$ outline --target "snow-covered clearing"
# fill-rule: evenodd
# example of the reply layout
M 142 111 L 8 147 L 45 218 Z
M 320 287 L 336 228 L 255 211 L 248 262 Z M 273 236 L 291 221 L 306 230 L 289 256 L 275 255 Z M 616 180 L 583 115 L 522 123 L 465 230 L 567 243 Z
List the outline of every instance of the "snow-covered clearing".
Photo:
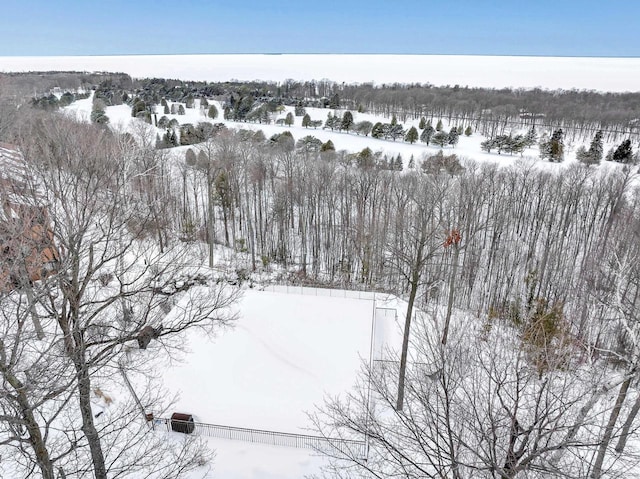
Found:
M 637 80 L 640 76 L 640 58 L 539 57 L 447 55 L 333 55 L 329 54 L 237 55 L 157 55 L 34 57 L 0 57 L 0 71 L 106 71 L 127 73 L 134 77 L 155 77 L 205 81 L 252 80 L 256 79 L 273 81 L 327 79 L 338 82 L 413 83 L 430 83 L 434 85 L 454 85 L 495 88 L 512 87 L 520 88 L 581 89 L 621 92 L 638 90 Z
M 213 339 L 193 331 L 186 339 L 190 352 L 186 353 L 182 363 L 168 368 L 162 373 L 164 385 L 170 394 L 179 394 L 174 411 L 193 414 L 196 420 L 201 422 L 293 433 L 314 434 L 307 413 L 315 410 L 326 398 L 343 394 L 354 388 L 361 366 L 369 363 L 373 339 L 373 354 L 376 359 L 389 347 L 397 349 L 400 330 L 395 309 L 397 302 L 383 295 L 361 294 L 351 291 L 303 289 L 283 287 L 272 291 L 246 290 L 238 306 L 239 318 L 234 329 L 227 330 Z M 238 478 L 296 478 L 318 471 L 324 460 L 313 451 L 255 444 L 221 439 L 207 439 L 216 453 L 211 477 Z
M 221 439 L 208 438 L 207 442 L 210 448 L 215 451 L 215 457 L 212 465 L 189 475 L 188 479 L 200 479 L 204 477 L 214 479 L 299 479 L 319 472 L 326 460 L 318 454 L 310 450 L 289 448 Z
M 248 289 L 239 304 L 239 318 L 233 330 L 227 331 L 213 340 L 194 331 L 187 339 L 190 351 L 183 363 L 170 368 L 163 374 L 165 386 L 172 393 L 180 393 L 175 410 L 192 413 L 197 421 L 232 426 L 308 434 L 310 425 L 307 414 L 327 396 L 337 395 L 352 389 L 363 362 L 368 363 L 370 354 L 373 307 L 373 300 L 318 296 L 312 288 L 303 294 L 262 291 Z M 376 345 L 384 342 L 385 328 L 394 329 L 394 321 L 384 324 L 378 317 Z
M 372 138 L 350 133 L 319 128 L 306 128 L 302 126 L 302 116 L 294 117 L 294 124 L 290 126 L 230 121 L 222 119 L 222 106 L 219 101 L 209 100 L 218 109 L 220 116 L 214 120 L 206 116 L 206 110 L 198 107 L 198 99 L 195 108 L 185 108 L 185 115 L 169 114 L 163 115 L 163 107 L 156 105 L 157 119 L 166 116 L 169 120 L 176 119 L 180 124 L 205 122 L 224 123 L 227 127 L 235 129 L 262 130 L 266 137 L 289 131 L 296 141 L 309 135 L 317 138 L 323 142 L 331 140 L 337 150 L 345 150 L 349 152 L 358 152 L 368 147 L 374 152 L 391 158 L 401 154 L 404 168 L 407 168 L 412 155 L 417 167 L 426 156 L 435 154 L 442 149 L 437 146 L 420 143 L 410 144 L 401 140 L 396 141 Z M 454 147 L 447 146 L 443 150 L 445 154 L 455 154 L 460 157 L 482 162 L 490 162 L 503 166 L 511 165 L 515 162 L 524 160 L 542 168 L 562 168 L 566 165 L 575 162 L 575 151 L 583 143 L 577 144 L 565 143 L 565 163 L 552 163 L 539 159 L 539 147 L 528 148 L 520 155 L 499 154 L 495 152 L 489 153 L 482 151 L 480 144 L 488 138 L 475 132 L 470 136 L 460 135 L 458 144 Z M 110 120 L 111 127 L 119 131 L 133 131 L 138 126 L 142 125 L 155 135 L 163 135 L 165 130 L 145 124 L 142 120 L 131 118 L 131 109 L 127 104 L 106 107 L 106 113 Z M 80 120 L 89 122 L 92 105 L 92 97 L 71 103 L 65 110 Z M 307 108 L 306 111 L 312 120 L 320 120 L 325 121 L 329 113 L 341 115 L 344 111 L 319 108 Z M 352 112 L 355 121 L 390 122 L 391 118 L 364 113 Z M 289 112 L 294 113 L 293 107 L 285 107 L 284 111 L 271 120 L 284 119 Z M 402 124 L 407 130 L 412 126 L 418 127 L 419 119 L 412 119 Z M 458 124 L 449 124 L 443 119 L 443 130 L 447 131 Z M 179 147 L 171 150 L 183 155 L 188 147 Z M 604 145 L 604 152 L 617 145 L 610 143 Z M 155 137 L 148 140 L 155 142 Z M 584 146 L 589 146 L 587 141 Z

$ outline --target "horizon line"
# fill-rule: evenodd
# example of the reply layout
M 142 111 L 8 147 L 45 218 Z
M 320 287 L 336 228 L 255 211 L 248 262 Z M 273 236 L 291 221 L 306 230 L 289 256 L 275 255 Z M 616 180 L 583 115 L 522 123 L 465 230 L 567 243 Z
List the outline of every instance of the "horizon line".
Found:
M 40 57 L 44 58 L 67 57 L 124 57 L 147 56 L 243 56 L 282 56 L 286 55 L 299 56 L 305 55 L 314 56 L 326 55 L 337 56 L 346 56 L 350 55 L 365 56 L 444 56 L 489 57 L 554 58 L 576 58 L 607 59 L 640 59 L 640 56 L 624 55 L 617 56 L 613 55 L 574 55 L 568 54 L 564 55 L 560 54 L 549 55 L 539 54 L 506 54 L 484 53 L 388 53 L 366 52 L 362 53 L 342 52 L 338 53 L 324 52 L 301 53 L 299 52 L 268 52 L 206 53 L 200 52 L 198 53 L 120 53 L 98 54 L 37 54 L 21 55 L 7 54 L 9 55 L 0 54 L 0 57 L 15 58 L 21 58 Z

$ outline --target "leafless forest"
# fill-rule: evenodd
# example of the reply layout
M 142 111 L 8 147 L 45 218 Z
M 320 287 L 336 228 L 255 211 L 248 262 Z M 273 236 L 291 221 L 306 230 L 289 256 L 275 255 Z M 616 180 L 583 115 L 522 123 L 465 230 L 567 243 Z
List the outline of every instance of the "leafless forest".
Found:
M 99 431 L 93 423 L 88 402 L 91 382 L 102 376 L 123 344 L 135 339 L 141 327 L 163 319 L 165 337 L 202 322 L 213 311 L 223 310 L 230 300 L 222 296 L 172 321 L 164 319 L 166 289 L 180 273 L 166 266 L 167 258 L 181 258 L 193 244 L 209 245 L 209 265 L 215 264 L 215 245 L 224 245 L 237 253 L 234 274 L 245 279 L 269 275 L 283 282 L 389 292 L 407 300 L 406 333 L 413 327 L 412 353 L 393 364 L 369 370 L 365 381 L 379 400 L 374 411 L 365 388 L 346 399 L 328 403 L 316 417 L 318 428 L 329 436 L 366 434 L 372 451 L 369 462 L 348 455 L 337 457 L 335 474 L 344 477 L 489 477 L 630 477 L 637 453 L 638 369 L 640 362 L 640 216 L 637 166 L 619 165 L 599 169 L 580 164 L 545 170 L 525 161 L 506 167 L 468 161 L 448 165 L 438 155 L 426 160 L 426 167 L 401 172 L 378 168 L 360 154 L 320 149 L 319 145 L 295 142 L 286 134 L 268 140 L 260 132 L 221 130 L 189 149 L 157 149 L 144 127 L 121 136 L 100 125 L 80 124 L 58 113 L 18 108 L 6 96 L 0 111 L 0 141 L 17 145 L 44 189 L 61 258 L 60 271 L 41 283 L 22 282 L 19 287 L 33 296 L 2 292 L 4 341 L 0 343 L 0 369 L 6 390 L 0 398 L 4 446 L 12 446 L 27 471 L 39 471 L 43 477 L 81 477 L 87 467 L 99 478 L 125 474 L 116 452 L 106 447 L 108 434 L 124 434 L 120 423 Z M 344 97 L 369 108 L 413 113 L 410 100 L 379 99 L 387 91 L 351 92 L 343 90 Z M 78 437 L 50 440 L 47 432 L 78 398 Z M 557 112 L 553 122 L 572 124 L 589 139 L 595 129 L 628 123 L 628 117 L 579 120 L 579 111 L 566 121 Z M 35 359 L 19 346 L 47 332 L 49 323 L 62 330 Z M 27 363 L 38 389 L 26 396 L 15 372 Z M 466 115 L 464 106 L 443 108 L 436 115 Z M 127 300 L 135 304 L 138 320 L 127 320 Z M 127 461 L 142 468 L 145 451 Z M 35 307 L 45 325 L 31 324 Z M 125 319 L 110 327 L 109 314 Z M 156 265 L 141 250 L 154 251 Z M 516 108 L 503 118 L 520 115 Z

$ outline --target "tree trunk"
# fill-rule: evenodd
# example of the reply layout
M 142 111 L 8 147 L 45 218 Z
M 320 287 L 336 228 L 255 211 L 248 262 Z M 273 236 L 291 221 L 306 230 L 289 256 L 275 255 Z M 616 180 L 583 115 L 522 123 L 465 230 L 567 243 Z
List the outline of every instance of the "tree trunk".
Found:
M 404 391 L 409 338 L 412 314 L 414 304 L 420 279 L 421 271 L 423 260 L 423 253 L 425 241 L 423 233 L 418 246 L 416 257 L 411 276 L 411 286 L 406 315 L 400 364 L 397 397 L 396 410 L 400 411 L 403 409 L 404 397 Z
M 627 378 L 621 386 L 614 407 L 611 412 L 602 440 L 599 446 L 598 452 L 591 475 L 591 479 L 599 479 L 602 474 L 602 470 L 606 451 L 613 435 L 613 431 L 623 404 L 631 382 L 631 378 Z
M 107 475 L 105 461 L 100 442 L 100 438 L 95 426 L 90 401 L 90 395 L 91 389 L 88 369 L 82 358 L 77 358 L 76 362 L 76 366 L 78 378 L 78 385 L 80 409 L 82 420 L 82 430 L 88 442 L 92 460 L 95 477 L 95 479 L 107 479 Z
M 630 430 L 637 415 L 640 410 L 640 395 L 639 393 L 628 416 L 623 426 L 620 437 L 617 444 L 615 448 L 616 453 L 621 454 L 624 450 L 625 446 L 629 436 Z
M 454 244 L 453 262 L 453 266 L 452 271 L 449 282 L 448 302 L 444 328 L 442 340 L 442 344 L 446 345 L 447 341 L 450 321 L 452 310 L 455 286 L 455 282 L 457 275 L 458 264 L 459 256 L 459 251 L 460 249 L 458 244 Z
M 25 423 L 27 431 L 29 435 L 29 440 L 34 452 L 37 464 L 42 474 L 43 479 L 54 479 L 54 469 L 48 451 L 38 424 L 33 413 L 33 410 L 25 393 L 26 389 L 24 384 L 16 377 L 7 370 L 3 370 L 3 375 L 7 381 L 17 393 L 16 398 L 21 410 L 21 416 Z
M 207 237 L 209 249 L 209 256 L 208 260 L 210 269 L 214 266 L 214 237 L 215 233 L 214 216 L 214 207 L 213 196 L 212 179 L 207 177 L 207 193 L 208 197 L 207 206 Z M 225 229 L 226 227 L 226 218 L 225 220 Z
M 36 300 L 34 296 L 30 276 L 26 266 L 25 260 L 20 262 L 19 273 L 19 285 L 20 291 L 24 292 L 26 296 L 31 317 L 37 337 L 40 340 L 44 339 L 44 331 L 37 312 L 36 305 Z

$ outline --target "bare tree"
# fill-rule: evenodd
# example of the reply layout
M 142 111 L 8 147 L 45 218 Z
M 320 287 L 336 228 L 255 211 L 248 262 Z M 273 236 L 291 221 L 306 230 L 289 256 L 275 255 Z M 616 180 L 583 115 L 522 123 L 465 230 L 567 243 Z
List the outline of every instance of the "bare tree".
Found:
M 396 409 L 402 411 L 404 398 L 404 387 L 413 309 L 418 289 L 424 282 L 424 273 L 425 265 L 442 246 L 442 238 L 443 230 L 441 222 L 442 210 L 446 196 L 446 187 L 440 183 L 440 179 L 436 177 L 423 177 L 417 173 L 406 178 L 403 186 L 407 188 L 408 195 L 404 210 L 407 215 L 406 231 L 402 240 L 396 239 L 395 244 L 391 245 L 392 252 L 390 260 L 403 277 L 409 286 L 409 291 L 403 336 L 403 340 L 398 381 Z M 431 283 L 435 282 L 434 278 L 428 278 Z
M 374 477 L 411 477 L 456 478 L 479 477 L 509 479 L 520 477 L 584 477 L 586 470 L 582 457 L 592 449 L 597 433 L 582 430 L 580 435 L 567 439 L 566 430 L 573 425 L 578 413 L 588 400 L 587 393 L 593 385 L 603 383 L 603 374 L 568 373 L 561 368 L 551 370 L 541 379 L 518 340 L 516 330 L 503 329 L 484 337 L 468 317 L 454 315 L 446 348 L 441 343 L 441 337 L 424 314 L 413 327 L 412 358 L 407 376 L 405 406 L 401 411 L 396 408 L 395 381 L 398 363 L 384 362 L 365 372 L 367 380 L 371 382 L 373 401 L 368 403 L 366 385 L 341 399 L 330 400 L 314 418 L 317 428 L 325 437 L 368 438 L 369 450 L 367 459 L 351 451 L 333 451 L 334 466 L 341 471 L 353 470 L 355 476 L 368 474 Z M 582 426 L 598 424 L 599 412 L 582 417 Z M 553 454 L 560 450 L 569 452 L 561 463 L 551 462 Z
M 56 415 L 56 429 L 64 431 L 48 449 L 50 462 L 56 462 L 68 475 L 90 470 L 96 478 L 116 477 L 149 466 L 150 445 L 164 442 L 150 434 L 137 400 L 121 401 L 108 422 L 100 420 L 93 404 L 102 384 L 113 384 L 111 371 L 138 367 L 154 356 L 145 358 L 146 350 L 136 362 L 130 359 L 130 351 L 136 350 L 142 333 L 149 327 L 154 329 L 152 348 L 165 354 L 180 345 L 175 336 L 191 327 L 209 331 L 227 324 L 233 318 L 228 308 L 237 296 L 237 292 L 216 282 L 208 269 L 194 265 L 188 245 L 174 241 L 161 244 L 149 242 L 142 232 L 154 221 L 153 209 L 144 207 L 147 198 L 134 194 L 136 175 L 125 175 L 128 143 L 119 142 L 108 131 L 74 123 L 61 118 L 57 123 L 38 124 L 39 137 L 28 136 L 23 145 L 28 161 L 35 165 L 35 173 L 47 200 L 53 238 L 61 255 L 55 271 L 45 282 L 37 281 L 29 284 L 48 343 L 56 346 L 40 351 L 46 360 L 54 354 L 61 371 L 71 371 L 70 379 L 59 396 L 67 400 Z M 39 453 L 47 438 L 38 443 L 37 430 L 31 428 L 29 437 L 40 466 L 50 474 L 45 453 Z M 144 403 L 145 408 L 163 407 L 159 397 L 148 396 Z M 188 446 L 181 461 L 194 459 L 199 448 Z M 11 361 L 9 354 L 4 354 L 1 362 Z M 21 385 L 15 382 L 14 390 L 19 393 Z M 12 370 L 2 367 L 7 378 Z M 28 411 L 41 406 L 36 402 Z M 184 469 L 184 461 L 175 466 Z

